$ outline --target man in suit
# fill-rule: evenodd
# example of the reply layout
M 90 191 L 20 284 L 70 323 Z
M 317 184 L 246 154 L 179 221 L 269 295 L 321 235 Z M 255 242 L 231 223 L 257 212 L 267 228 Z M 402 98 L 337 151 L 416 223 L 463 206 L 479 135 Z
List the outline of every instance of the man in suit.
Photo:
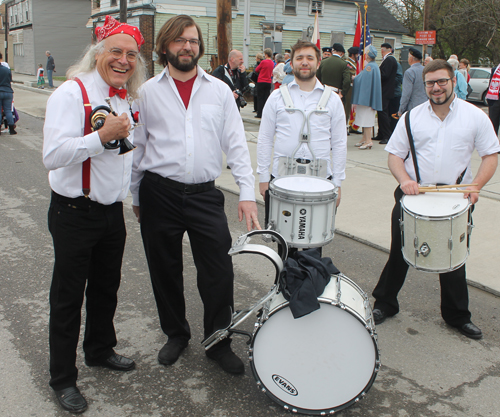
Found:
M 382 87 L 382 104 L 383 110 L 378 112 L 378 124 L 379 128 L 377 137 L 374 139 L 380 140 L 380 144 L 387 144 L 392 133 L 390 125 L 390 113 L 389 108 L 390 102 L 394 95 L 396 85 L 397 61 L 392 53 L 392 46 L 388 43 L 383 43 L 381 46 L 381 51 L 383 58 L 380 68 Z
M 332 45 L 332 55 L 329 59 L 323 59 L 317 72 L 317 77 L 322 84 L 330 86 L 338 93 L 341 99 L 346 96 L 350 88 L 351 80 L 351 76 L 346 61 L 342 59 L 342 58 L 345 53 L 344 47 L 338 43 Z
M 403 87 L 399 110 L 399 116 L 419 105 L 423 103 L 428 99 L 426 94 L 422 75 L 424 67 L 421 63 L 422 55 L 420 51 L 414 48 L 409 48 L 408 63 L 410 66 L 405 72 L 403 82 Z

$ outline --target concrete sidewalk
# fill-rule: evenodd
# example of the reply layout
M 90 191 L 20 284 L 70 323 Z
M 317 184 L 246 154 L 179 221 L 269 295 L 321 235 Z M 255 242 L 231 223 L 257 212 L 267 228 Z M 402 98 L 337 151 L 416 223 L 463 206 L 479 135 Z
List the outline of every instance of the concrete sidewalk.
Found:
M 341 203 L 336 216 L 336 225 L 338 233 L 351 237 L 388 252 L 390 244 L 390 217 L 394 202 L 393 194 L 397 184 L 387 167 L 387 154 L 384 150 L 384 146 L 375 142 L 371 150 L 361 151 L 353 145 L 360 140 L 361 135 L 349 135 L 348 140 L 346 178 L 342 186 Z M 498 218 L 500 211 L 500 168 L 481 192 L 480 199 L 474 211 L 474 227 L 471 240 L 470 255 L 467 261 L 468 280 L 470 284 L 500 296 L 500 281 L 498 271 L 499 261 L 495 250 L 500 247 L 500 230 Z M 40 118 L 44 118 L 46 101 L 53 90 L 40 90 L 29 86 L 30 82 L 36 81 L 34 77 L 13 74 L 13 81 L 15 104 L 17 110 Z M 221 175 L 216 182 L 219 187 L 238 194 L 238 188 L 235 183 L 230 170 L 224 168 Z M 248 129 L 246 134 L 254 171 L 256 172 L 257 125 L 254 129 Z M 259 120 L 254 118 L 251 104 L 242 109 L 241 116 L 246 123 L 259 124 Z M 481 161 L 476 152 L 472 160 L 472 169 L 475 174 Z M 258 192 L 258 178 L 256 174 L 256 199 L 262 203 L 262 199 Z M 429 275 L 421 273 L 420 277 L 425 280 Z M 53 81 L 56 86 L 60 85 L 61 81 Z

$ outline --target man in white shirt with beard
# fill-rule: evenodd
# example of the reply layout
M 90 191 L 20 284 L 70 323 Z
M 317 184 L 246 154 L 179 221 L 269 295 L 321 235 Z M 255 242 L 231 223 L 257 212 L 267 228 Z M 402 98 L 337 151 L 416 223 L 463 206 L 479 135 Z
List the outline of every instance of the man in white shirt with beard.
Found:
M 411 110 L 409 116 L 419 175 L 417 175 L 413 160 L 406 123 L 406 117 L 400 120 L 385 149 L 389 152 L 388 166 L 399 185 L 394 194 L 395 198 L 391 228 L 392 235 L 390 255 L 373 293 L 375 300 L 373 312 L 374 322 L 378 325 L 399 312 L 398 294 L 404 283 L 408 268 L 401 251 L 401 231 L 400 226 L 401 200 L 404 195 L 417 195 L 421 184 L 453 184 L 457 183 L 470 184 L 465 190 L 478 191 L 488 182 L 495 172 L 498 162 L 497 153 L 500 149 L 497 137 L 485 113 L 473 105 L 456 97 L 454 90 L 456 80 L 453 68 L 443 60 L 434 60 L 425 66 L 423 73 L 426 92 L 429 100 Z M 471 322 L 465 264 L 453 271 L 439 274 L 441 290 L 441 314 L 445 322 L 467 337 L 479 340 L 482 336 L 482 331 Z M 473 178 L 471 170 L 471 157 L 475 148 L 482 160 L 477 172 Z M 477 193 L 465 193 L 463 198 L 469 198 L 472 204 L 477 203 L 479 197 Z M 416 181 L 420 177 L 420 183 Z
M 269 182 L 278 175 L 280 157 L 292 157 L 293 151 L 297 147 L 302 131 L 304 116 L 300 111 L 289 112 L 285 110 L 286 105 L 281 91 L 276 89 L 270 96 L 264 110 L 258 137 L 257 155 L 260 193 L 266 201 L 266 214 L 269 206 Z M 338 189 L 337 207 L 340 203 L 340 192 L 342 182 L 345 178 L 345 173 L 347 149 L 347 136 L 345 126 L 345 116 L 342 102 L 337 94 L 332 93 L 325 105 L 326 113 L 311 114 L 309 138 L 311 148 L 316 158 L 326 161 L 326 171 L 324 177 L 330 179 Z M 316 78 L 316 71 L 320 64 L 320 52 L 316 45 L 309 42 L 299 41 L 292 49 L 292 56 L 291 61 L 295 78 L 287 85 L 294 106 L 303 111 L 307 115 L 316 110 L 317 106 L 323 95 L 325 88 Z M 303 143 L 294 157 L 311 161 L 312 156 L 308 146 Z M 270 171 L 272 161 L 272 174 Z
M 233 268 L 228 252 L 231 246 L 231 238 L 224 210 L 224 195 L 214 187 L 214 180 L 220 175 L 222 167 L 222 150 L 227 156 L 227 163 L 240 189 L 239 220 L 246 219 L 247 229 L 259 228 L 255 199 L 254 178 L 242 122 L 232 92 L 225 83 L 207 74 L 196 64 L 205 51 L 200 28 L 190 16 L 180 15 L 169 19 L 160 30 L 156 42 L 159 61 L 165 68 L 160 74 L 147 82 L 141 90 L 141 98 L 134 109 L 139 111 L 139 121 L 145 125 L 136 130 L 134 160 L 131 189 L 135 214 L 141 224 L 141 231 L 162 329 L 169 339 L 158 355 L 159 362 L 165 365 L 172 365 L 187 346 L 192 333 L 186 319 L 183 280 L 182 238 L 187 230 L 197 272 L 197 283 L 204 307 L 204 336 L 208 337 L 215 331 L 217 318 L 233 307 Z M 237 374 L 244 372 L 244 365 L 230 348 L 231 339 L 225 339 L 207 351 L 207 356 L 216 361 L 227 372 Z

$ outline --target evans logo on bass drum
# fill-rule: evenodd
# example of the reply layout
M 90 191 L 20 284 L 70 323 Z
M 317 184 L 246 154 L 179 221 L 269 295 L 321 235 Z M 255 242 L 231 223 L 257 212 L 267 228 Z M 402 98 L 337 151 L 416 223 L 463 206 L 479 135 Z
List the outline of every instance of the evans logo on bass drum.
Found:
M 282 377 L 278 375 L 274 374 L 272 378 L 275 384 L 285 392 L 293 396 L 297 396 L 298 395 L 298 391 L 297 390 L 289 381 Z

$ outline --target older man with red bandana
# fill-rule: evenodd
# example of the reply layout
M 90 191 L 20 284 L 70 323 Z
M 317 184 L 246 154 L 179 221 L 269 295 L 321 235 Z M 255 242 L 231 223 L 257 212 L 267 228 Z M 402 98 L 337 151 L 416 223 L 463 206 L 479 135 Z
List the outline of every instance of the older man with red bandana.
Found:
M 132 163 L 131 151 L 122 155 L 115 145 L 124 137 L 133 142 L 131 127 L 134 122 L 129 100 L 137 97 L 137 90 L 144 80 L 145 66 L 139 52 L 144 40 L 138 29 L 107 16 L 104 27 L 96 29 L 97 44 L 90 47 L 82 60 L 68 70 L 67 81 L 53 93 L 48 101 L 44 129 L 43 162 L 48 169 L 52 196 L 48 216 L 48 226 L 53 238 L 55 261 L 50 296 L 49 342 L 50 346 L 50 384 L 62 408 L 73 413 L 81 413 L 87 409 L 87 403 L 76 385 L 78 371 L 75 365 L 77 348 L 81 324 L 81 311 L 83 300 L 86 294 L 86 322 L 83 348 L 86 366 L 98 366 L 120 371 L 129 371 L 135 368 L 134 361 L 114 352 L 117 343 L 113 320 L 117 303 L 117 292 L 120 284 L 122 259 L 126 235 L 122 202 L 128 194 Z M 92 131 L 90 120 L 92 109 L 106 104 L 108 96 L 113 112 L 109 112 L 101 129 Z

